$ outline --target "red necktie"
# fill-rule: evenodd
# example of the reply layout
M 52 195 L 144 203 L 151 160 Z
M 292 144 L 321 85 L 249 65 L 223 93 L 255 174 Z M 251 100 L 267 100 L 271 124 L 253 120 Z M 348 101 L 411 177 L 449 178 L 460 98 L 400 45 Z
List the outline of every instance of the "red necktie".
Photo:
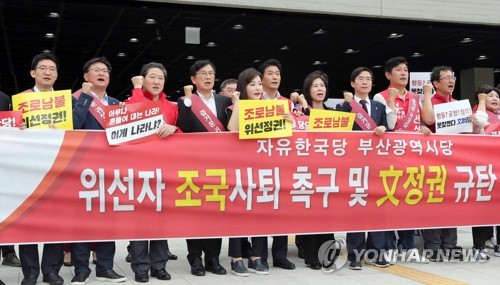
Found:
M 368 114 L 368 110 L 366 104 L 367 104 L 366 100 L 362 99 L 364 100 L 360 100 L 360 102 L 362 106 L 362 107 Z

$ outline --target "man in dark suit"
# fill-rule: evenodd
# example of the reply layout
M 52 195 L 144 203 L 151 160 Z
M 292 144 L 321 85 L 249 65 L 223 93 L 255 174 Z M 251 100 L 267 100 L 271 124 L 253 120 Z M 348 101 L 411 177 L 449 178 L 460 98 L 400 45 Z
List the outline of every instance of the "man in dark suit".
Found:
M 369 94 L 372 88 L 373 74 L 371 70 L 365 67 L 359 67 L 352 72 L 351 77 L 351 86 L 354 88 L 355 94 L 348 92 L 344 92 L 345 102 L 341 105 L 337 105 L 337 110 L 348 112 L 356 112 L 359 116 L 369 117 L 374 121 L 363 125 L 356 122 L 352 130 L 371 130 L 377 135 L 383 135 L 388 128 L 386 113 L 386 105 L 369 99 Z M 366 256 L 366 263 L 382 268 L 389 266 L 389 262 L 384 258 L 383 253 L 385 246 L 385 238 L 386 232 L 369 232 L 367 241 L 364 232 L 352 233 L 347 233 L 346 239 L 348 251 L 349 268 L 353 270 L 362 270 L 361 258 L 363 257 L 365 249 L 373 249 L 378 252 L 378 256 Z
M 47 282 L 51 285 L 61 285 L 65 282 L 59 275 L 59 271 L 63 263 L 63 244 L 45 244 L 44 246 L 42 258 L 40 266 L 38 248 L 36 244 L 19 245 L 19 252 L 22 270 L 24 277 L 21 283 L 23 285 L 35 285 L 40 272 L 40 267 L 43 275 L 43 282 Z M 54 91 L 53 87 L 58 76 L 58 71 L 59 63 L 57 58 L 51 53 L 43 53 L 35 56 L 32 61 L 30 75 L 35 81 L 34 87 L 23 92 L 47 92 Z
M 209 60 L 198 60 L 189 68 L 191 82 L 196 86 L 196 93 L 193 95 L 193 86 L 189 85 L 184 87 L 185 96 L 179 99 L 177 103 L 179 111 L 177 126 L 184 132 L 217 132 L 226 130 L 228 119 L 226 112 L 226 108 L 232 104 L 230 98 L 213 93 L 216 70 L 214 65 Z M 191 266 L 191 273 L 196 276 L 205 276 L 205 270 L 208 270 L 215 274 L 222 275 L 226 274 L 226 270 L 220 265 L 219 261 L 222 239 L 216 238 L 214 239 L 187 239 L 188 254 L 187 258 Z M 201 257 L 203 251 L 205 254 L 205 268 L 203 265 Z
M 83 68 L 85 82 L 82 85 L 81 92 L 76 91 L 73 95 L 73 125 L 74 129 L 85 129 L 100 130 L 104 129 L 104 124 L 103 119 L 91 104 L 95 100 L 96 106 L 104 109 L 104 106 L 121 104 L 118 100 L 109 96 L 106 91 L 110 79 L 111 65 L 104 57 L 97 57 L 86 62 Z M 96 253 L 97 257 L 96 274 L 96 279 L 100 281 L 107 281 L 115 283 L 120 282 L 125 282 L 126 278 L 116 273 L 113 269 L 113 261 L 115 253 L 115 241 L 110 242 L 96 242 Z M 89 278 L 90 273 L 89 262 L 91 248 L 90 243 L 75 243 L 72 247 L 72 262 L 75 267 L 75 275 L 71 281 L 71 285 L 85 285 Z

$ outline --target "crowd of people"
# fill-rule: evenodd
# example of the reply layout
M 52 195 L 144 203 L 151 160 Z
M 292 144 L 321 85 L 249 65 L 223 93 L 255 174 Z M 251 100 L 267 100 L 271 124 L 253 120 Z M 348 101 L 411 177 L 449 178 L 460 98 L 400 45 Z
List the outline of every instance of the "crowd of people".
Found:
M 350 81 L 353 91 L 344 91 L 344 101 L 334 108 L 325 106 L 328 96 L 328 75 L 321 71 L 312 72 L 305 77 L 301 94 L 292 92 L 289 99 L 279 92 L 282 69 L 281 63 L 273 58 L 263 62 L 258 69 L 248 68 L 241 72 L 237 79 L 229 79 L 222 82 L 220 95 L 214 92 L 216 66 L 208 60 L 198 60 L 189 68 L 189 78 L 193 84 L 184 86 L 184 96 L 175 103 L 168 100 L 163 90 L 168 72 L 161 63 L 152 62 L 144 65 L 137 76 L 131 78 L 133 88 L 131 97 L 126 100 L 125 104 L 160 100 L 163 108 L 164 123 L 158 132 L 159 138 L 166 138 L 174 133 L 185 132 L 239 131 L 238 106 L 240 100 L 285 100 L 294 111 L 286 114 L 285 119 L 293 122 L 296 115 L 310 115 L 311 109 L 332 110 L 354 112 L 359 116 L 370 118 L 375 125 L 368 129 L 380 136 L 386 132 L 398 130 L 417 132 L 428 135 L 435 131 L 433 105 L 454 101 L 452 94 L 457 80 L 451 67 L 439 66 L 432 70 L 429 84 L 424 84 L 424 100 L 406 89 L 409 78 L 408 62 L 403 57 L 394 57 L 386 62 L 384 71 L 389 87 L 371 97 L 374 74 L 368 67 L 358 67 L 352 72 Z M 71 285 L 83 285 L 87 283 L 91 272 L 89 260 L 93 250 L 96 280 L 115 282 L 124 282 L 126 278 L 113 271 L 113 262 L 116 250 L 114 242 L 79 243 L 69 245 L 57 244 L 45 244 L 40 262 L 37 245 L 19 245 L 19 260 L 12 246 L 1 246 L 4 265 L 22 267 L 23 278 L 22 285 L 35 285 L 41 270 L 43 281 L 53 285 L 61 285 L 65 282 L 58 272 L 63 265 L 75 267 Z M 103 125 L 92 111 L 91 102 L 97 102 L 105 106 L 123 104 L 107 93 L 112 68 L 110 63 L 104 56 L 91 59 L 83 65 L 83 82 L 80 90 L 73 94 L 73 129 L 103 130 Z M 395 258 L 376 258 L 354 254 L 363 249 L 373 249 L 377 252 L 387 252 L 389 257 L 399 254 L 416 256 L 420 254 L 415 245 L 415 230 L 396 231 L 360 232 L 347 234 L 347 244 L 349 268 L 353 270 L 362 270 L 362 257 L 367 264 L 379 267 L 387 267 L 395 262 Z M 146 241 L 130 241 L 128 259 L 137 282 L 148 282 L 150 277 L 168 281 L 172 276 L 165 270 L 168 259 L 178 259 L 169 249 L 167 240 Z M 249 276 L 250 272 L 263 275 L 269 274 L 267 237 L 239 238 L 229 238 L 230 272 L 238 276 Z M 222 238 L 206 239 L 187 239 L 188 259 L 192 275 L 204 276 L 206 271 L 220 275 L 228 274 L 220 262 Z M 471 118 L 474 125 L 474 133 L 481 134 L 487 125 L 499 122 L 500 89 L 485 85 L 479 87 L 475 95 L 477 105 Z M 55 55 L 47 52 L 33 57 L 30 74 L 34 80 L 34 86 L 23 92 L 38 92 L 53 91 L 58 75 L 59 63 Z M 422 230 L 426 248 L 433 251 L 432 256 L 418 258 L 421 262 L 442 261 L 437 253 L 438 249 L 449 250 L 450 258 L 458 256 L 452 251 L 457 249 L 457 228 Z M 335 237 L 331 234 L 298 235 L 296 239 L 299 255 L 311 269 L 318 270 L 323 266 L 318 257 L 318 251 L 322 243 Z M 288 236 L 274 236 L 271 248 L 273 267 L 289 270 L 295 269 L 295 265 L 288 258 Z M 473 231 L 474 247 L 478 259 L 486 261 L 489 257 L 484 250 L 485 244 L 492 241 L 494 227 L 474 227 Z M 9 97 L 2 94 L 0 102 L 2 110 L 9 110 Z M 354 123 L 354 131 L 366 131 L 368 127 Z M 199 117 L 199 110 L 204 110 L 209 116 L 211 124 L 204 118 Z M 500 247 L 494 243 L 494 254 L 500 256 Z M 242 258 L 248 258 L 247 267 Z

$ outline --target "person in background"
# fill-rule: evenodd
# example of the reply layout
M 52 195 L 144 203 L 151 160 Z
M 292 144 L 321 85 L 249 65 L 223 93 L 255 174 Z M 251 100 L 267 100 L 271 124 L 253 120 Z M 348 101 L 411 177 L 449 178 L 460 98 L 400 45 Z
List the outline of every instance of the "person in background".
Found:
M 237 84 L 238 80 L 231 78 L 232 79 L 227 79 L 222 82 L 220 88 L 220 95 L 230 98 L 234 91 L 236 91 Z

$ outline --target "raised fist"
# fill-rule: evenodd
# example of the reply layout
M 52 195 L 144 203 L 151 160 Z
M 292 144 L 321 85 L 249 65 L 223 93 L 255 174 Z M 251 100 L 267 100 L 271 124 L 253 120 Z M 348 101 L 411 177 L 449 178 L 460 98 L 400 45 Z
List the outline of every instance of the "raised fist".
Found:
M 424 95 L 430 95 L 432 94 L 433 86 L 431 83 L 426 83 L 423 85 L 423 89 Z
M 144 80 L 144 77 L 142 76 L 135 76 L 131 78 L 131 80 L 133 84 L 134 88 L 142 88 Z
M 351 101 L 353 98 L 354 97 L 352 93 L 350 92 L 344 91 L 343 94 L 344 98 L 346 102 L 351 102 Z
M 92 91 L 93 84 L 89 82 L 83 82 L 82 85 L 82 93 L 89 94 L 90 94 L 91 89 Z
M 192 96 L 194 87 L 192 86 L 194 85 L 187 85 L 183 87 L 184 91 L 184 95 L 188 98 L 190 99 Z
M 389 100 L 396 100 L 394 99 L 398 96 L 399 92 L 396 88 L 389 88 L 388 91 L 388 96 Z

